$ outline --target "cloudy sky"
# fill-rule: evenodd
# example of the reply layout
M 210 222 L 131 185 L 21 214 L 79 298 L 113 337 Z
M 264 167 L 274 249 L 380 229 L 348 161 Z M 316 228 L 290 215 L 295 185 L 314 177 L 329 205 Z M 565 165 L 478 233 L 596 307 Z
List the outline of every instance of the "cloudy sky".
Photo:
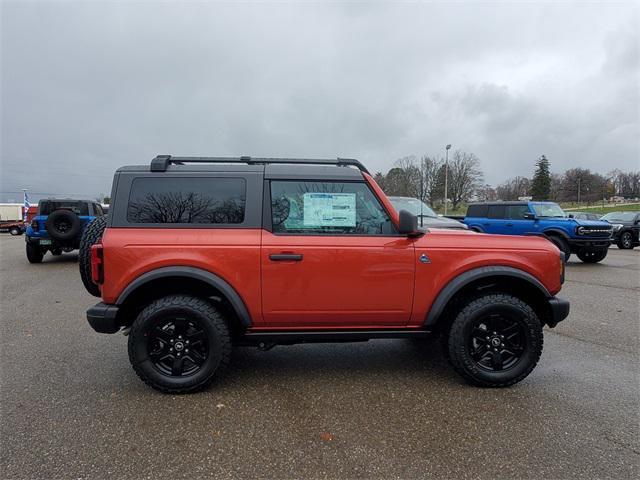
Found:
M 373 171 L 387 171 L 396 159 L 411 154 L 442 155 L 445 143 L 478 155 L 488 183 L 496 184 L 513 175 L 531 175 L 535 158 L 546 153 L 555 172 L 578 165 L 601 172 L 640 169 L 640 10 L 637 3 L 479 2 L 410 3 L 284 3 L 2 2 L 2 103 L 0 197 L 5 200 L 24 187 L 35 193 L 93 195 L 109 192 L 113 170 L 121 165 L 147 163 L 155 154 L 335 157 L 358 157 Z

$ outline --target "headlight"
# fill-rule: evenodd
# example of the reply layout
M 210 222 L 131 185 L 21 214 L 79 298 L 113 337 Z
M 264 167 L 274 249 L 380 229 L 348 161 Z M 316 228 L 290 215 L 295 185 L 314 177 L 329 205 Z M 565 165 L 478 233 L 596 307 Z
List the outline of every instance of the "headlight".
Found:
M 612 226 L 614 231 L 616 231 L 622 228 L 624 226 L 621 224 L 613 224 Z
M 582 226 L 578 226 L 576 230 L 577 234 L 581 235 L 585 234 L 585 228 Z

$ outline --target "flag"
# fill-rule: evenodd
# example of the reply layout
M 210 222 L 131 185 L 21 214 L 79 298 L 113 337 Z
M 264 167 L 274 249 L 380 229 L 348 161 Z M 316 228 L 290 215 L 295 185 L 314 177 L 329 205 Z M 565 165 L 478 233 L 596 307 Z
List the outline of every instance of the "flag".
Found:
M 23 207 L 24 211 L 23 216 L 23 222 L 26 223 L 27 221 L 28 211 L 30 206 L 28 198 L 27 190 L 23 190 L 24 194 L 24 202 Z

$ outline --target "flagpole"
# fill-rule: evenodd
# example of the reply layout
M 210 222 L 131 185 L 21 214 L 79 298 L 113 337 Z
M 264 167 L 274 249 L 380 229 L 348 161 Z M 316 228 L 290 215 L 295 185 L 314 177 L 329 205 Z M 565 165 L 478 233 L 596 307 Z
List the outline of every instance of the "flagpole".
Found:
M 30 206 L 28 200 L 27 189 L 22 189 L 23 193 L 23 222 L 26 224 L 28 216 L 28 210 Z

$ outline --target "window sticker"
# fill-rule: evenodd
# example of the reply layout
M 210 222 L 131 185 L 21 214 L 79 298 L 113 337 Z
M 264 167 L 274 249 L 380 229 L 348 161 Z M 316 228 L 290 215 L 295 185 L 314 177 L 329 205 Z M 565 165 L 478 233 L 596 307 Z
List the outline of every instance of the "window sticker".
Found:
M 305 193 L 303 197 L 304 204 L 303 213 L 303 222 L 305 227 L 356 227 L 356 193 Z

